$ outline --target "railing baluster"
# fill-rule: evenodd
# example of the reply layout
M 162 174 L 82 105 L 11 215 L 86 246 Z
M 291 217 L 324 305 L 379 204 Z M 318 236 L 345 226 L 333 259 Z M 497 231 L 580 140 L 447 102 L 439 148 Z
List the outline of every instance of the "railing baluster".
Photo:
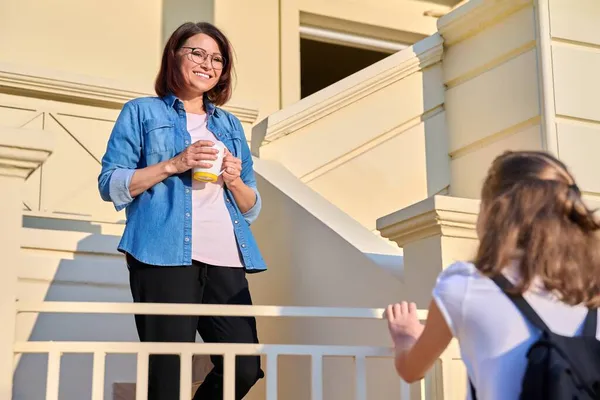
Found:
M 58 400 L 59 396 L 60 362 L 61 364 L 61 353 L 57 351 L 50 351 L 48 354 L 48 368 L 47 372 L 46 395 L 46 400 Z
M 434 365 L 427 373 L 422 381 L 421 386 L 422 396 L 422 400 L 436 400 L 442 394 L 438 394 L 438 384 L 439 372 L 440 365 L 438 360 Z
M 433 400 L 432 385 L 432 371 L 428 371 L 420 383 L 421 400 Z
M 267 353 L 266 392 L 266 400 L 277 400 L 278 392 L 278 353 Z
M 180 356 L 180 400 L 189 400 L 191 396 L 192 380 L 192 354 L 189 352 L 183 352 Z
M 411 395 L 411 389 L 410 384 L 403 380 L 401 380 L 400 383 L 400 389 L 401 395 L 400 399 L 403 400 L 410 400 L 411 398 L 410 393 Z
M 106 355 L 104 352 L 94 352 L 93 359 L 93 367 L 92 390 L 92 400 L 104 400 L 105 359 Z
M 235 364 L 236 358 L 235 353 L 226 352 L 224 356 L 224 400 L 235 400 Z
M 322 400 L 324 396 L 323 365 L 325 356 L 355 357 L 356 400 L 367 400 L 367 386 L 366 357 L 389 357 L 393 355 L 391 349 L 384 347 L 356 346 L 259 345 L 232 343 L 211 344 L 171 343 L 65 342 L 16 342 L 13 349 L 17 359 L 23 354 L 48 352 L 48 367 L 46 400 L 58 400 L 60 381 L 60 364 L 63 353 L 93 354 L 94 359 L 91 400 L 102 400 L 105 394 L 106 380 L 106 354 L 137 354 L 137 375 L 136 400 L 146 400 L 148 395 L 148 368 L 150 354 L 181 354 L 181 392 L 180 399 L 187 398 L 191 391 L 193 372 L 192 364 L 193 354 L 224 354 L 224 400 L 235 400 L 236 356 L 266 356 L 267 372 L 267 400 L 278 400 L 278 355 L 290 355 L 311 356 L 311 400 Z M 298 317 L 382 319 L 383 309 L 308 307 L 196 305 L 194 304 L 164 304 L 73 302 L 18 302 L 17 313 L 86 313 L 152 315 L 180 315 Z M 443 390 L 434 373 L 421 384 L 423 396 L 430 400 L 440 397 Z M 406 382 L 400 382 L 402 400 L 409 400 L 412 389 Z M 419 319 L 426 319 L 426 311 L 419 310 Z
M 91 400 L 102 400 L 106 391 L 106 354 L 136 354 L 137 360 L 136 400 L 148 400 L 148 367 L 151 354 L 163 355 L 180 353 L 181 378 L 179 383 L 181 387 L 180 399 L 190 400 L 193 372 L 192 362 L 194 354 L 222 354 L 224 358 L 224 385 L 223 390 L 224 400 L 235 400 L 236 364 L 236 356 L 266 356 L 266 400 L 278 400 L 278 362 L 281 355 L 311 356 L 311 400 L 324 400 L 324 357 L 353 357 L 355 364 L 355 400 L 368 400 L 367 360 L 369 357 L 382 358 L 392 357 L 393 353 L 390 348 L 384 347 L 358 346 L 292 345 L 268 344 L 260 345 L 236 343 L 154 343 L 100 342 L 17 342 L 14 346 L 14 354 L 48 353 L 48 367 L 45 400 L 58 400 L 60 392 L 61 359 L 63 354 L 93 354 L 93 367 Z M 435 400 L 443 397 L 443 389 L 440 377 L 440 360 L 436 364 L 419 383 L 411 385 L 399 378 L 400 400 L 409 400 L 419 390 L 419 400 Z
M 355 364 L 356 396 L 356 400 L 367 400 L 367 387 L 366 364 L 366 357 L 361 356 L 357 356 L 355 359 Z
M 312 357 L 311 380 L 311 400 L 323 400 L 323 360 L 321 354 L 313 354 Z
M 136 391 L 136 400 L 148 400 L 148 376 L 149 354 L 146 352 L 139 352 L 137 355 L 137 368 Z

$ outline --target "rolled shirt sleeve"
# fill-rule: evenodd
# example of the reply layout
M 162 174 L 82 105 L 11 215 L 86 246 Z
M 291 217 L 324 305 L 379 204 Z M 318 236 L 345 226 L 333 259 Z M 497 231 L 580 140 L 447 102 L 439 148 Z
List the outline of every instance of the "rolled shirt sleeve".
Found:
M 135 170 L 127 169 L 115 169 L 111 175 L 109 183 L 109 197 L 118 211 L 124 208 L 133 201 L 129 188 L 131 180 Z
M 257 186 L 255 174 L 253 166 L 253 158 L 247 142 L 241 122 L 234 116 L 232 116 L 234 124 L 240 133 L 241 139 L 241 152 L 240 156 L 242 163 L 241 180 L 248 186 L 253 189 L 256 195 L 256 201 L 252 208 L 242 214 L 248 224 L 252 224 L 259 216 L 262 206 L 262 200 L 259 192 Z
M 141 136 L 137 108 L 134 103 L 131 101 L 125 104 L 114 126 L 107 144 L 107 148 L 101 162 L 102 166 L 98 179 L 98 189 L 103 200 L 112 202 L 117 211 L 122 210 L 133 201 L 129 188 L 132 177 L 137 168 L 141 153 Z
M 262 207 L 262 200 L 260 194 L 257 189 L 256 187 L 252 187 L 256 195 L 256 200 L 254 205 L 249 210 L 242 214 L 244 218 L 248 223 L 249 224 L 251 224 L 257 219 Z

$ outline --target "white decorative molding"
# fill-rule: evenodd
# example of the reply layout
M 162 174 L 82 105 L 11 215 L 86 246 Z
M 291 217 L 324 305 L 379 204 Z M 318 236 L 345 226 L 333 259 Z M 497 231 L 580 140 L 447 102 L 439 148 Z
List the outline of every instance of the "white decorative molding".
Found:
M 255 108 L 249 108 L 240 106 L 232 105 L 227 104 L 227 105 L 221 107 L 236 116 L 243 123 L 253 124 L 257 119 L 259 114 L 259 110 Z
M 48 158 L 52 151 L 52 144 L 48 133 L 36 130 L 14 128 L 0 127 L 0 175 L 4 176 L 15 177 L 26 179 L 32 173 Z
M 445 15 L 440 18 L 437 23 L 438 31 L 443 38 L 446 45 L 451 45 L 463 40 L 488 27 L 504 19 L 508 16 L 528 6 L 533 5 L 533 0 L 471 0 Z
M 290 134 L 305 126 L 365 97 L 393 83 L 417 72 L 440 61 L 443 53 L 443 41 L 439 35 L 435 34 L 410 47 L 389 57 L 330 86 L 268 117 L 264 134 L 263 145 Z M 261 124 L 260 128 L 264 129 L 265 125 Z
M 304 174 L 299 177 L 301 181 L 307 184 L 325 174 L 371 150 L 381 145 L 387 141 L 416 127 L 420 124 L 436 116 L 444 111 L 442 103 L 432 109 L 419 116 L 403 121 L 398 125 L 379 135 L 362 143 L 358 146 L 343 154 L 340 154 L 314 169 Z
M 43 70 L 31 67 L 17 66 L 6 63 L 0 63 L 0 93 L 5 92 L 12 94 L 23 95 L 61 98 L 86 104 L 98 105 L 110 108 L 119 109 L 128 101 L 140 97 L 154 96 L 153 91 L 147 88 L 137 88 L 118 82 L 81 75 Z M 234 105 L 227 105 L 222 108 L 237 116 L 244 123 L 254 124 L 259 114 L 257 109 Z
M 389 53 L 394 53 L 402 50 L 408 47 L 408 44 L 357 34 L 352 34 L 340 31 L 314 26 L 305 25 L 301 25 L 299 30 L 301 39 L 308 39 L 328 43 L 349 46 L 364 49 Z
M 123 85 L 117 85 L 108 81 L 80 75 L 36 70 L 30 67 L 17 67 L 12 65 L 0 63 L 0 87 L 5 87 L 23 91 L 51 94 L 57 96 L 64 96 L 70 98 L 107 103 L 115 108 L 119 108 L 126 102 L 136 97 L 148 96 L 149 92 L 145 91 L 125 89 Z
M 455 197 L 436 195 L 381 218 L 377 220 L 377 227 L 382 236 L 397 243 L 401 247 L 408 243 L 438 235 L 450 237 L 477 239 L 476 230 L 476 224 L 480 201 Z

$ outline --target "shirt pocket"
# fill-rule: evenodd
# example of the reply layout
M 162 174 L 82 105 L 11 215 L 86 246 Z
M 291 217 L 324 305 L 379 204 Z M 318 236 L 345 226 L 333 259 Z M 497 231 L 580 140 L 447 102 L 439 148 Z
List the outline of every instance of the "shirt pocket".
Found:
M 143 122 L 144 142 L 143 148 L 144 154 L 148 156 L 160 153 L 165 153 L 174 154 L 176 149 L 175 142 L 175 130 L 174 125 L 171 121 L 162 119 L 148 119 Z
M 241 137 L 237 131 L 232 132 L 227 132 L 223 133 L 220 140 L 221 140 L 232 154 L 234 156 L 241 159 Z
M 232 144 L 233 150 L 232 154 L 236 157 L 241 159 L 242 157 L 242 138 L 238 136 L 236 136 L 232 138 Z

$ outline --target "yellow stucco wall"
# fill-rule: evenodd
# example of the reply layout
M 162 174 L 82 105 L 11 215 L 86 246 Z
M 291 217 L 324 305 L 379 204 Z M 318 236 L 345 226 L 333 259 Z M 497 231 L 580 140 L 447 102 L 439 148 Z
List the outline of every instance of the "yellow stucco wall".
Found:
M 292 62 L 280 55 L 282 48 L 298 49 L 298 25 L 301 13 L 308 13 L 315 17 L 323 17 L 375 27 L 381 30 L 403 31 L 413 41 L 435 32 L 435 18 L 423 16 L 423 12 L 440 6 L 417 1 L 383 2 L 375 6 L 353 1 L 329 0 L 324 2 L 308 0 L 265 0 L 250 2 L 243 0 L 177 0 L 166 2 L 151 0 L 88 2 L 65 0 L 49 2 L 8 0 L 0 3 L 0 61 L 22 66 L 34 66 L 44 70 L 61 71 L 75 80 L 77 74 L 115 81 L 116 86 L 139 88 L 143 91 L 151 92 L 165 39 L 179 23 L 189 20 L 207 20 L 222 28 L 230 38 L 236 51 L 238 81 L 232 102 L 260 110 L 261 117 L 278 110 L 282 102 L 282 87 L 299 87 L 299 65 L 294 65 L 299 59 L 297 53 Z M 287 103 L 300 99 L 298 91 L 291 88 L 292 94 Z M 281 65 L 287 70 L 281 73 Z
M 582 189 L 591 200 L 600 200 L 600 184 L 596 172 L 600 166 L 600 162 L 596 151 L 600 146 L 600 111 L 597 100 L 600 89 L 600 79 L 597 74 L 600 69 L 600 31 L 597 27 L 597 22 L 600 15 L 600 3 L 592 0 L 577 0 L 575 8 L 573 3 L 562 0 L 550 0 L 548 8 L 550 19 L 550 42 L 552 62 L 551 67 L 552 74 L 553 94 L 551 101 L 554 107 L 556 131 L 556 150 L 560 158 L 568 164 L 577 178 Z
M 440 20 L 440 31 L 447 47 L 444 59 L 444 81 L 446 86 L 445 103 L 449 136 L 449 152 L 451 159 L 451 195 L 460 197 L 478 198 L 482 181 L 487 171 L 487 167 L 493 158 L 508 149 L 543 149 L 543 136 L 540 126 L 540 97 L 538 79 L 538 51 L 536 47 L 535 18 L 533 4 L 528 1 L 511 1 L 494 9 L 496 16 L 490 11 L 483 11 L 462 14 L 459 10 Z M 485 9 L 486 1 L 473 1 L 468 5 L 475 10 Z
M 20 254 L 9 255 L 8 263 L 18 268 L 18 296 L 20 300 L 129 301 L 126 270 L 122 256 L 115 251 L 124 216 L 99 199 L 96 180 L 107 139 L 122 104 L 131 98 L 151 94 L 164 41 L 173 28 L 185 20 L 208 20 L 222 28 L 233 42 L 237 58 L 237 82 L 231 109 L 241 118 L 248 135 L 253 122 L 278 110 L 282 104 L 298 100 L 299 93 L 284 88 L 299 87 L 299 54 L 286 58 L 285 51 L 298 49 L 300 16 L 350 22 L 357 27 L 375 27 L 375 34 L 401 34 L 415 40 L 435 31 L 435 19 L 418 15 L 431 5 L 415 1 L 382 4 L 366 15 L 363 2 L 299 3 L 291 1 L 212 0 L 195 2 L 187 0 L 84 3 L 68 0 L 45 2 L 11 0 L 0 3 L 0 124 L 23 134 L 34 130 L 53 141 L 53 154 L 25 182 L 23 201 L 26 215 Z M 265 212 L 260 223 L 254 229 L 274 273 L 251 278 L 257 304 L 292 304 L 380 306 L 393 301 L 402 284 L 369 257 L 398 258 L 402 251 L 358 225 L 350 229 L 347 221 L 332 227 L 306 211 L 306 198 L 298 203 L 282 193 L 268 180 L 260 178 L 265 189 Z M 83 328 L 78 317 L 28 315 L 18 318 L 17 339 L 136 340 L 131 317 L 89 318 Z M 343 321 L 325 322 L 323 334 L 319 334 L 320 325 L 315 324 L 276 324 L 259 322 L 263 342 L 338 342 L 338 332 L 347 326 Z M 44 376 L 44 366 L 33 356 L 21 357 L 16 370 L 15 393 L 33 398 L 43 396 L 44 380 L 33 385 L 31 376 Z M 65 356 L 62 371 L 69 379 L 61 384 L 61 394 L 80 399 L 89 382 L 79 378 L 91 372 L 77 357 Z M 298 374 L 297 360 L 281 360 L 281 386 L 286 398 L 303 398 L 307 369 Z M 325 361 L 326 393 L 346 398 L 352 389 L 336 390 L 339 385 L 351 378 L 351 362 Z M 384 323 L 356 323 L 347 343 L 388 344 Z M 377 375 L 369 382 L 369 393 L 398 392 L 398 387 L 387 361 L 376 361 L 368 367 Z M 134 381 L 135 366 L 131 358 L 117 360 L 120 365 L 106 376 L 105 393 L 110 394 L 113 381 Z M 354 273 L 338 296 L 330 290 L 330 283 L 350 267 Z M 293 252 L 268 246 L 275 237 L 298 243 Z M 300 277 L 323 275 L 322 284 L 297 287 Z M 423 131 L 418 127 L 404 137 L 424 147 Z M 359 299 L 353 296 L 370 275 L 374 280 Z M 294 236 L 284 236 L 290 222 L 302 223 Z M 321 245 L 322 255 L 305 252 L 306 246 Z M 264 380 L 251 394 L 259 399 L 264 389 Z M 415 119 L 421 106 L 402 117 Z M 419 87 L 421 77 L 412 79 L 411 87 Z M 19 238 L 13 229 L 1 233 Z M 334 14 L 336 6 L 344 8 L 343 14 Z M 272 217 L 282 216 L 274 226 Z M 12 196 L 13 203 L 18 207 L 18 197 Z M 439 66 L 431 75 L 440 76 Z M 116 324 L 120 329 L 108 332 Z
M 453 259 L 468 258 L 476 243 L 473 237 L 457 238 L 443 230 L 464 222 L 459 219 L 442 226 L 438 235 L 405 243 L 404 282 L 393 278 L 368 256 L 372 245 L 377 255 L 398 256 L 399 248 L 372 235 L 377 218 L 449 189 L 453 197 L 476 198 L 489 161 L 505 149 L 546 149 L 556 152 L 572 167 L 585 192 L 594 199 L 600 192 L 595 173 L 600 115 L 594 101 L 600 89 L 598 77 L 600 37 L 593 25 L 600 16 L 595 0 L 505 0 L 474 0 L 439 21 L 440 33 L 298 103 L 298 25 L 312 23 L 334 27 L 342 21 L 373 34 L 412 37 L 434 33 L 434 20 L 421 14 L 435 5 L 419 1 L 380 2 L 369 9 L 364 1 L 266 0 L 252 3 L 242 0 L 212 0 L 192 4 L 187 0 L 167 3 L 155 1 L 121 3 L 113 0 L 95 6 L 69 1 L 40 4 L 25 0 L 0 3 L 0 124 L 24 131 L 34 129 L 55 139 L 54 151 L 45 164 L 27 179 L 24 198 L 29 217 L 49 212 L 71 214 L 66 231 L 56 235 L 25 227 L 22 297 L 43 297 L 47 291 L 58 298 L 126 295 L 125 276 L 107 283 L 118 287 L 117 294 L 96 281 L 91 292 L 83 280 L 67 290 L 52 275 L 62 268 L 64 281 L 75 280 L 83 265 L 96 270 L 83 277 L 99 280 L 98 269 L 123 268 L 122 258 L 112 250 L 122 216 L 97 198 L 96 179 L 105 142 L 123 100 L 150 92 L 165 34 L 188 14 L 187 8 L 222 27 L 235 45 L 238 61 L 238 82 L 233 102 L 249 134 L 255 118 L 269 117 L 256 131 L 253 148 L 265 160 L 285 166 L 292 176 L 281 180 L 269 167 L 258 173 L 266 210 L 254 229 L 272 269 L 272 275 L 251 277 L 259 303 L 378 306 L 403 297 L 426 305 L 435 275 Z M 311 326 L 263 324 L 261 335 L 267 340 L 338 340 L 345 324 L 331 323 L 321 336 Z M 304 197 L 283 188 L 298 179 L 348 215 L 331 222 L 331 204 L 321 206 L 314 192 Z M 364 324 L 344 340 L 382 344 L 386 337 L 381 327 Z M 423 219 L 427 232 L 446 218 L 435 206 L 411 217 L 407 230 Z M 294 365 L 283 362 L 285 389 L 302 395 L 302 382 L 294 379 Z M 444 373 L 458 382 L 447 398 L 459 398 L 464 392 L 464 372 L 457 367 Z M 329 364 L 335 371 L 327 390 L 344 381 L 348 365 Z M 81 231 L 96 229 L 96 220 L 110 221 L 111 233 Z M 391 377 L 384 372 L 371 385 L 387 384 Z M 344 274 L 352 274 L 337 291 L 335 285 Z M 29 271 L 36 262 L 43 270 Z M 352 393 L 341 391 L 343 399 Z
M 215 11 L 214 22 L 218 27 L 222 28 L 234 46 L 236 61 L 236 70 L 237 80 L 232 103 L 241 104 L 259 110 L 259 116 L 265 116 L 280 109 L 280 94 L 279 9 L 277 0 L 246 1 L 242 0 L 215 0 L 214 5 Z
M 99 198 L 97 186 L 97 177 L 100 171 L 99 162 L 105 150 L 107 141 L 114 123 L 118 114 L 118 110 L 31 98 L 4 94 L 0 94 L 0 118 L 4 126 L 17 128 L 41 130 L 51 137 L 55 145 L 54 152 L 43 166 L 35 171 L 26 181 L 24 201 L 26 209 L 36 212 L 54 212 L 79 215 L 91 218 L 110 220 L 124 219 L 124 214 L 115 212 L 111 204 L 104 202 Z
M 134 0 L 126 2 L 115 0 L 85 2 L 72 0 L 42 1 L 30 0 L 9 0 L 0 2 L 0 61 L 22 66 L 34 66 L 42 70 L 52 70 L 74 75 L 73 80 L 77 80 L 76 75 L 83 75 L 119 81 L 125 86 L 152 87 L 161 51 L 161 0 Z
M 439 36 L 432 36 L 406 50 L 393 55 L 271 116 L 254 129 L 255 140 L 264 137 L 261 143 L 254 143 L 253 147 L 261 158 L 278 161 L 306 184 L 369 229 L 374 231 L 376 218 L 448 189 L 449 182 L 442 66 L 442 43 Z
M 164 42 L 173 29 L 185 20 L 209 20 L 222 28 L 233 43 L 236 52 L 237 78 L 232 104 L 242 120 L 250 140 L 252 123 L 277 111 L 281 105 L 299 100 L 299 25 L 301 20 L 335 29 L 344 23 L 366 35 L 391 35 L 397 40 L 401 34 L 412 41 L 435 31 L 435 18 L 424 16 L 424 11 L 441 8 L 437 4 L 410 0 L 396 2 L 388 1 L 367 7 L 365 2 L 346 0 L 319 2 L 308 0 L 263 0 L 256 2 L 241 0 L 202 0 L 147 1 L 83 3 L 72 0 L 41 2 L 10 0 L 0 3 L 0 78 L 5 86 L 0 89 L 0 116 L 4 126 L 42 129 L 55 134 L 57 142 L 56 152 L 44 167 L 28 179 L 25 204 L 32 211 L 68 213 L 115 221 L 124 217 L 96 197 L 95 181 L 105 144 L 121 104 L 130 98 L 151 94 Z M 423 79 L 440 79 L 440 65 L 427 72 L 415 75 L 370 97 L 367 102 L 357 102 L 349 111 L 360 115 L 360 110 L 391 97 L 402 97 L 406 105 L 400 104 L 379 112 L 391 116 L 392 125 L 373 126 L 365 114 L 360 130 L 367 136 L 353 135 L 349 149 L 376 138 L 381 130 L 393 129 L 408 132 L 392 140 L 395 146 L 379 146 L 351 163 L 352 174 L 369 186 L 367 193 L 380 184 L 378 179 L 369 179 L 367 170 L 359 165 L 375 165 L 378 158 L 394 158 L 397 147 L 426 146 L 423 125 L 413 120 L 439 105 L 440 99 L 420 107 L 404 94 L 407 89 L 419 96 L 439 96 L 440 86 L 421 89 Z M 332 170 L 328 175 L 313 174 L 310 185 L 331 199 L 345 197 L 331 182 L 344 182 L 347 178 Z M 410 192 L 389 184 L 383 186 L 404 198 L 400 205 L 421 199 L 428 191 L 426 180 L 421 176 L 421 190 Z M 378 208 L 359 218 L 360 209 L 347 210 L 373 228 L 375 218 L 381 214 Z M 337 129 L 326 120 L 314 126 L 316 138 L 324 131 L 331 135 Z M 79 171 L 68 184 L 63 176 L 72 173 L 72 165 L 78 165 Z M 406 158 L 398 168 L 409 171 L 412 158 Z M 403 179 L 408 183 L 425 172 L 409 174 Z M 426 122 L 440 127 L 443 115 Z M 309 163 L 304 166 L 307 173 L 317 167 Z M 346 131 L 358 125 L 348 124 Z M 384 206 L 385 213 L 394 210 Z M 443 178 L 437 186 L 444 187 Z M 402 114 L 395 117 L 395 109 Z
M 368 0 L 297 0 L 299 10 L 303 13 L 311 14 L 313 16 L 320 16 L 369 25 L 376 29 L 385 28 L 404 32 L 406 37 L 427 36 L 436 31 L 436 19 L 424 15 L 425 12 L 434 9 L 445 9 L 433 2 L 409 0 L 386 0 L 375 2 Z M 307 16 L 306 21 L 312 20 Z
M 446 47 L 444 58 L 444 82 L 447 87 L 445 103 L 449 135 L 449 153 L 451 157 L 451 194 L 460 197 L 477 198 L 486 169 L 476 167 L 487 165 L 492 158 L 508 149 L 536 149 L 549 151 L 557 155 L 570 166 L 589 200 L 597 202 L 600 189 L 592 167 L 597 161 L 594 151 L 599 143 L 600 115 L 594 101 L 600 89 L 600 82 L 596 72 L 600 64 L 600 56 L 597 50 L 600 40 L 594 24 L 600 12 L 600 4 L 590 0 L 578 0 L 574 2 L 559 0 L 520 1 L 514 0 L 504 2 L 493 17 L 485 10 L 491 2 L 473 0 L 460 10 L 441 19 L 439 25 Z

